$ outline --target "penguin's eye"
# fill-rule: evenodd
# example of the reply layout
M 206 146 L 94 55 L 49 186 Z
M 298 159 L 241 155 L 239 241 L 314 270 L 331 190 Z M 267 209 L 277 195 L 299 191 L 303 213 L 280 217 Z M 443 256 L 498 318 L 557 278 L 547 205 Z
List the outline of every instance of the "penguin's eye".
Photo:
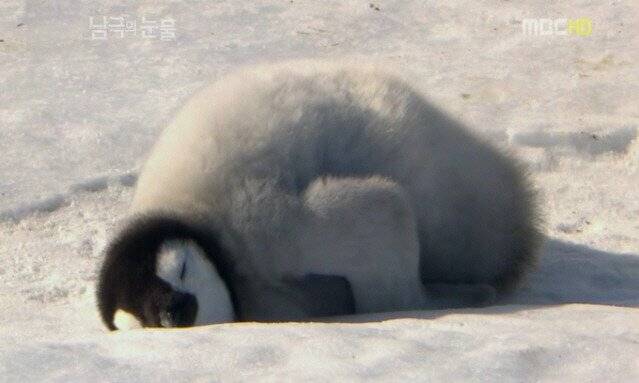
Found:
M 185 258 L 184 264 L 183 262 L 179 277 L 181 279 L 179 280 L 184 280 L 185 274 L 186 276 L 186 272 L 187 262 Z

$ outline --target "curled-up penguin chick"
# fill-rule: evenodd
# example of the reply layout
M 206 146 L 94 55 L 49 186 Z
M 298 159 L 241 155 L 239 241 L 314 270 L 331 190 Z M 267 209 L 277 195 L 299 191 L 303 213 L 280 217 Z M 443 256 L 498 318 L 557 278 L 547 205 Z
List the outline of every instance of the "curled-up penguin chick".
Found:
M 223 78 L 192 98 L 163 132 L 141 171 L 132 206 L 133 217 L 109 246 L 100 275 L 97 297 L 102 318 L 110 329 L 130 327 L 171 327 L 244 320 L 301 320 L 320 316 L 398 310 L 484 305 L 512 290 L 533 263 L 540 238 L 533 194 L 521 166 L 514 159 L 481 140 L 427 102 L 402 79 L 372 67 L 311 61 L 299 61 L 246 68 Z

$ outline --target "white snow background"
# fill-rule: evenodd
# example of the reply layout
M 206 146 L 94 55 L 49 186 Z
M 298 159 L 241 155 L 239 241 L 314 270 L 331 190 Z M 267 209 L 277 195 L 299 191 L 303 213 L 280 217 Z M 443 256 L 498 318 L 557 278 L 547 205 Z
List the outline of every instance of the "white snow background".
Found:
M 273 0 L 263 1 L 153 1 L 1 0 L 0 9 L 0 382 L 52 381 L 348 381 L 639 382 L 639 57 L 639 4 L 635 1 L 473 1 L 429 2 L 420 0 L 348 1 Z M 192 92 L 238 65 L 299 57 L 339 58 L 346 55 L 386 62 L 405 71 L 413 84 L 444 110 L 528 162 L 541 197 L 548 239 L 542 250 L 538 268 L 511 299 L 489 308 L 388 314 L 338 319 L 332 323 L 228 324 L 189 329 L 107 333 L 98 317 L 94 299 L 96 273 L 105 245 L 125 215 L 138 168 L 161 129 Z M 139 31 L 121 38 L 111 33 L 105 41 L 91 39 L 90 18 L 117 17 L 125 13 L 131 21 L 175 19 L 175 40 L 144 38 Z M 557 35 L 529 36 L 521 31 L 525 18 L 583 18 L 593 20 L 591 36 Z

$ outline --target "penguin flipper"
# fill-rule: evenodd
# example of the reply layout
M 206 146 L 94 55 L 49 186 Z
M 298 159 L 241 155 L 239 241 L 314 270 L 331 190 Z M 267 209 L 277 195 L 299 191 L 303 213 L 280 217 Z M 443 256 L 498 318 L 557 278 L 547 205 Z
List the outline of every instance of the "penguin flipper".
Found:
M 289 286 L 300 294 L 305 299 L 299 300 L 310 317 L 319 317 L 348 315 L 355 314 L 356 309 L 354 295 L 350 283 L 346 278 L 341 276 L 316 274 L 310 273 L 301 278 L 294 279 L 290 278 L 285 281 Z
M 463 283 L 459 284 L 451 283 L 428 283 L 424 285 L 426 294 L 428 298 L 429 308 L 438 309 L 460 308 L 471 307 L 483 307 L 491 305 L 497 300 L 497 292 L 496 288 L 488 284 L 475 284 Z

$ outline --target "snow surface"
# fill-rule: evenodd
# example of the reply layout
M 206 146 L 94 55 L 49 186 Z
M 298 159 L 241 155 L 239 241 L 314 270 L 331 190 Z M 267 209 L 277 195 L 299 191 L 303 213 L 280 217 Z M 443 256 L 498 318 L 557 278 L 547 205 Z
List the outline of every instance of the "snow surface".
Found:
M 253 2 L 142 1 L 124 6 L 115 1 L 33 1 L 3 0 L 0 4 L 0 324 L 0 381 L 234 381 L 241 380 L 290 381 L 335 379 L 341 381 L 639 381 L 639 41 L 639 8 L 634 1 L 589 2 L 572 0 L 550 5 L 544 1 L 460 1 L 437 4 L 416 1 L 333 1 L 276 0 Z M 384 314 L 366 317 L 336 318 L 329 323 L 229 324 L 184 330 L 142 331 L 108 334 L 99 321 L 94 300 L 95 274 L 107 241 L 125 215 L 138 169 L 154 139 L 173 113 L 194 90 L 237 65 L 285 58 L 346 56 L 385 61 L 405 71 L 414 84 L 451 115 L 528 161 L 542 200 L 547 234 L 538 269 L 512 298 L 485 309 Z M 175 18 L 176 41 L 146 40 L 139 35 L 96 41 L 90 39 L 89 17 L 126 15 L 133 20 Z M 523 18 L 592 18 L 592 36 L 526 36 L 521 32 Z

